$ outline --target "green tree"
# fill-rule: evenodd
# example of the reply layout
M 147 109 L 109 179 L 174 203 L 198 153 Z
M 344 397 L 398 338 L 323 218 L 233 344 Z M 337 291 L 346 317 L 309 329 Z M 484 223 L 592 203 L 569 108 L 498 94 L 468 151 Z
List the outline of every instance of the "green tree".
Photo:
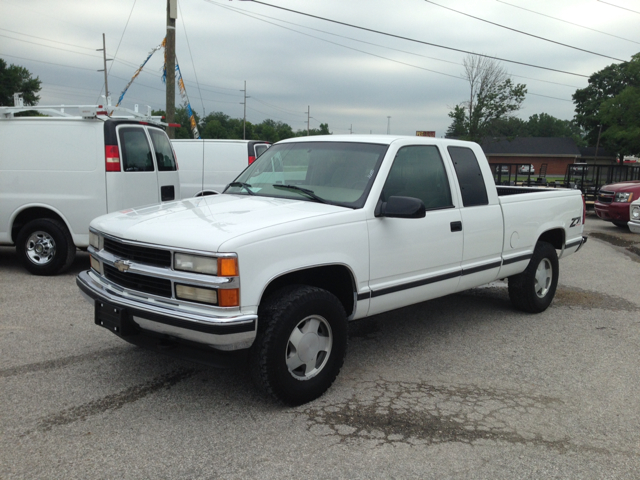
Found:
M 464 107 L 460 105 L 456 105 L 453 110 L 448 113 L 448 117 L 452 118 L 452 123 L 448 128 L 445 135 L 446 138 L 465 138 L 468 133 L 468 124 L 467 120 L 466 111 Z
M 640 95 L 640 53 L 634 55 L 630 61 L 610 65 L 590 76 L 588 81 L 589 85 L 585 88 L 576 90 L 573 96 L 575 107 L 575 122 L 586 131 L 586 136 L 590 145 L 595 145 L 601 132 L 601 139 L 600 144 L 605 148 L 620 155 L 640 153 L 637 145 L 633 140 L 634 134 L 637 138 L 638 120 L 638 95 Z
M 174 122 L 181 126 L 175 128 L 175 139 L 187 139 L 194 138 L 190 126 L 190 121 L 187 112 L 186 104 L 176 108 L 175 113 Z M 152 116 L 161 116 L 164 120 L 166 115 L 164 110 L 152 110 Z M 194 114 L 199 131 L 200 129 L 200 122 L 197 114 L 194 110 Z
M 470 89 L 469 101 L 457 105 L 449 115 L 454 120 L 446 133 L 464 131 L 464 135 L 458 135 L 458 137 L 480 142 L 484 136 L 491 135 L 492 127 L 498 121 L 512 117 L 512 114 L 520 109 L 527 91 L 525 84 L 514 84 L 503 67 L 496 61 L 490 58 L 473 55 L 468 55 L 464 61 L 465 73 L 464 78 L 468 81 Z M 461 113 L 464 112 L 464 121 Z
M 8 66 L 6 62 L 0 58 L 0 105 L 5 106 L 13 106 L 14 103 L 13 98 L 14 93 L 22 93 L 24 105 L 36 105 L 40 99 L 38 93 L 41 89 L 41 82 L 38 77 L 32 78 L 31 74 L 26 68 L 12 64 Z
M 295 134 L 296 137 L 309 136 L 326 135 L 330 135 L 332 134 L 329 130 L 328 124 L 324 123 L 321 123 L 318 129 L 310 129 L 308 132 L 306 129 L 302 130 L 298 130 Z
M 586 146 L 586 142 L 583 130 L 573 121 L 559 119 L 546 113 L 541 113 L 530 116 L 526 126 L 527 136 L 536 137 L 561 137 L 572 138 L 578 146 Z

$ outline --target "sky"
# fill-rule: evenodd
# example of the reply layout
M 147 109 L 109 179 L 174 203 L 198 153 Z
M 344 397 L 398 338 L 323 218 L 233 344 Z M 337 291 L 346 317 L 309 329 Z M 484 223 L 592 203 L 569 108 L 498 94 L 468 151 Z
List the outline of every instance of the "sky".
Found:
M 384 134 L 415 135 L 417 131 L 433 131 L 442 138 L 451 122 L 448 113 L 469 97 L 469 84 L 463 77 L 465 52 L 498 57 L 514 82 L 526 84 L 528 93 L 517 116 L 525 120 L 534 114 L 546 113 L 568 121 L 574 116 L 573 92 L 588 85 L 588 77 L 606 66 L 628 60 L 640 50 L 640 3 L 636 0 L 426 0 L 267 0 L 261 2 L 234 0 L 178 0 L 178 17 L 176 21 L 176 54 L 191 106 L 201 116 L 220 111 L 234 118 L 243 118 L 246 81 L 246 119 L 254 124 L 270 119 L 287 123 L 296 131 L 326 123 L 333 134 Z M 102 41 L 105 33 L 109 90 L 113 105 L 149 53 L 161 43 L 166 33 L 166 0 L 0 0 L 0 55 L 7 63 L 23 66 L 42 81 L 40 105 L 91 105 L 104 103 L 104 83 Z M 165 87 L 162 81 L 163 49 L 155 52 L 123 98 L 122 107 L 165 109 Z M 184 103 L 176 87 L 176 105 Z

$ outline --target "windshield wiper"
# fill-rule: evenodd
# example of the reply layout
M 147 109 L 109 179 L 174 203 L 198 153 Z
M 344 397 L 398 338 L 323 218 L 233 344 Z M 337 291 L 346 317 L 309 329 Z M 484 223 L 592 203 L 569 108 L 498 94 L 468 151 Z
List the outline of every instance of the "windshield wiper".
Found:
M 247 183 L 239 182 L 232 182 L 227 186 L 230 187 L 236 187 L 243 188 L 251 195 L 255 195 L 255 192 L 254 192 L 250 189 L 251 185 Z
M 328 201 L 316 195 L 312 190 L 289 184 L 273 184 L 272 186 L 277 189 L 283 189 L 292 190 L 303 193 L 316 201 L 320 203 L 329 204 Z

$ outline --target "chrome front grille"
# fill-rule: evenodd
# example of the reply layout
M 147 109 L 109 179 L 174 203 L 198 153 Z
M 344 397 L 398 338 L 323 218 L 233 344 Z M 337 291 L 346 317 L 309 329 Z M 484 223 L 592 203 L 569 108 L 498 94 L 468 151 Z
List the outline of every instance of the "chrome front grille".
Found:
M 104 265 L 104 274 L 106 278 L 120 286 L 129 289 L 154 295 L 170 298 L 172 297 L 172 285 L 170 280 L 133 273 L 127 272 L 121 272 L 117 269 L 108 265 Z
M 172 262 L 170 251 L 163 250 L 142 246 L 132 245 L 115 240 L 111 238 L 104 237 L 104 250 L 123 259 L 159 267 L 171 267 Z
M 602 203 L 612 203 L 615 193 L 613 192 L 600 190 L 597 197 L 599 202 Z

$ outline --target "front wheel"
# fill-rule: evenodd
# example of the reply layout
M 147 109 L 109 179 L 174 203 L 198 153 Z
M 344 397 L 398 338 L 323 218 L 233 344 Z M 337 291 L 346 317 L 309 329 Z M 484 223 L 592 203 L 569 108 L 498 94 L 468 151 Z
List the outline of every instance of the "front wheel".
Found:
M 343 306 L 335 296 L 326 290 L 309 286 L 297 285 L 283 288 L 270 297 L 260 309 L 258 334 L 251 351 L 251 360 L 254 378 L 259 386 L 269 394 L 288 405 L 299 405 L 318 398 L 329 388 L 339 373 L 346 353 L 347 337 L 347 325 L 346 316 Z
M 70 234 L 65 225 L 54 219 L 43 218 L 30 221 L 19 232 L 16 243 L 17 251 L 25 268 L 31 273 L 37 275 L 52 275 L 60 273 L 70 266 L 74 259 L 76 250 Z
M 554 297 L 556 291 L 559 273 L 559 264 L 555 248 L 547 242 L 538 242 L 528 266 L 521 274 L 509 277 L 508 288 L 510 300 L 515 307 L 521 310 L 532 313 L 540 313 L 547 309 Z

